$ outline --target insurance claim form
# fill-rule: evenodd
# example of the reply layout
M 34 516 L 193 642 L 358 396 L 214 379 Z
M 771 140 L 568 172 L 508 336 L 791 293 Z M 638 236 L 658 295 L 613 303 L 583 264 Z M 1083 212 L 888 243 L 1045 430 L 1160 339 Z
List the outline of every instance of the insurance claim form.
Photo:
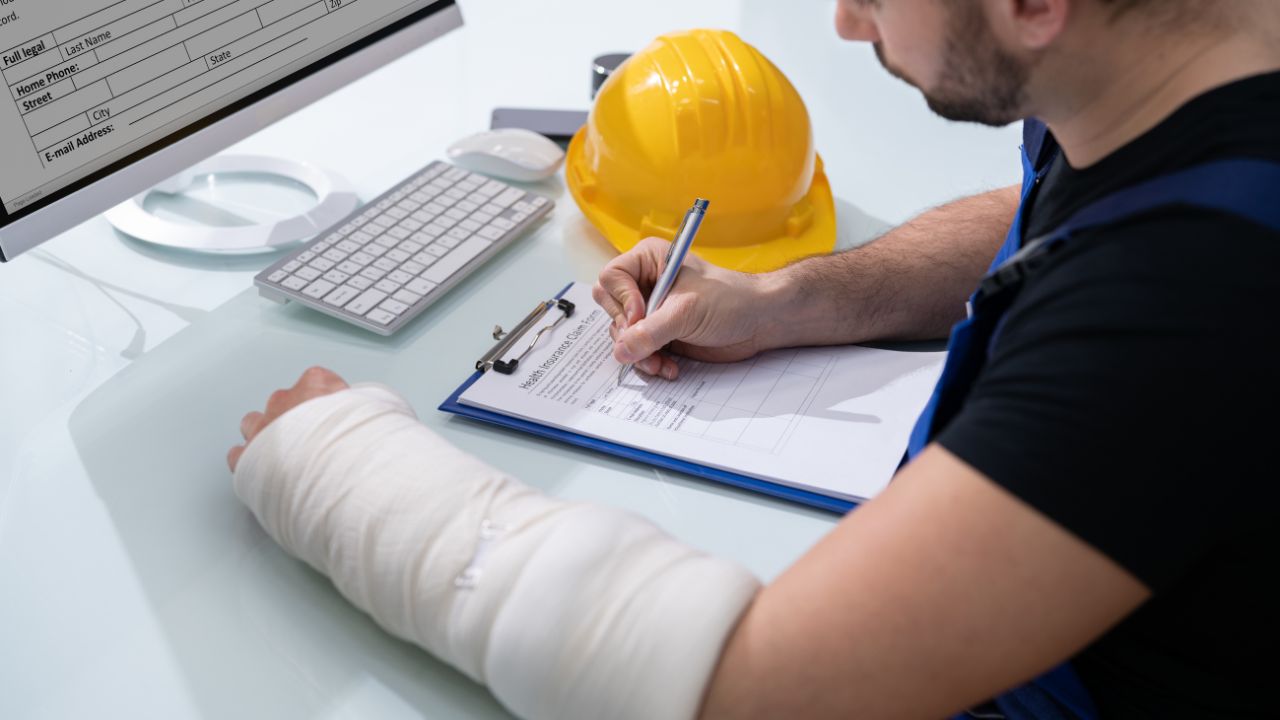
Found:
M 945 352 L 902 352 L 851 346 L 791 349 L 769 352 L 743 362 L 720 364 L 678 358 L 679 378 L 671 382 L 632 371 L 618 384 L 619 363 L 613 359 L 609 316 L 592 301 L 589 287 L 578 282 L 563 295 L 577 306 L 575 314 L 543 337 L 511 376 L 489 370 L 458 398 L 461 403 L 556 428 L 846 500 L 867 500 L 885 487 L 902 458 L 910 431 L 941 371 Z M 529 340 L 521 340 L 513 348 L 523 350 Z

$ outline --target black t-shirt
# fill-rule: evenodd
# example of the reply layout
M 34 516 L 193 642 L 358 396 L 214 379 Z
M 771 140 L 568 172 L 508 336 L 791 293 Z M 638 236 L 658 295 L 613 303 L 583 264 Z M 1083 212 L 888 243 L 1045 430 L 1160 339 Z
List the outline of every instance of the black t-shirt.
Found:
M 1280 327 L 1280 233 L 1224 213 L 1173 205 L 1077 236 L 1030 279 L 1012 305 L 991 357 L 962 409 L 938 437 L 941 445 L 1124 567 L 1153 590 L 1153 598 L 1075 658 L 1073 664 L 1106 718 L 1209 718 L 1280 717 L 1277 653 L 1280 649 L 1280 602 L 1272 575 L 1280 568 L 1276 446 L 1271 445 L 1280 409 L 1280 363 L 1271 344 Z M 1280 72 L 1217 88 L 1187 104 L 1153 130 L 1086 170 L 1073 170 L 1060 155 L 1028 210 L 1025 238 L 1048 232 L 1091 201 L 1138 182 L 1212 160 L 1241 156 L 1280 161 Z

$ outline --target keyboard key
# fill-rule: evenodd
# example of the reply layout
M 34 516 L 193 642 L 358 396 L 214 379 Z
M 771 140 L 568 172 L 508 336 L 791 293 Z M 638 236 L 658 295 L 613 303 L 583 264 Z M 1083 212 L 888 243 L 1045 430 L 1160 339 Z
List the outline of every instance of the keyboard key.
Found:
M 360 290 L 364 290 L 373 285 L 373 281 L 361 275 L 357 275 L 349 279 L 346 286 L 354 287 Z
M 457 181 L 467 177 L 468 173 L 466 170 L 456 166 L 454 166 L 445 171 L 442 177 L 446 180 L 453 181 Z
M 387 215 L 391 216 L 398 220 L 400 220 L 408 216 L 410 213 L 400 206 L 392 207 L 387 210 Z
M 374 288 L 389 295 L 399 290 L 402 284 L 386 279 L 384 279 L 377 282 L 374 286 Z
M 421 231 L 421 234 L 425 237 L 428 242 L 433 239 L 445 233 L 448 228 L 434 223 L 426 225 Z
M 295 272 L 297 270 L 303 265 L 303 262 L 295 259 L 285 264 L 281 269 L 289 273 Z
M 267 281 L 273 283 L 278 284 L 282 281 L 290 276 L 289 272 L 283 269 L 279 269 L 268 276 Z
M 337 271 L 343 273 L 349 276 L 358 273 L 363 266 L 368 263 L 358 263 L 353 259 L 357 256 L 353 255 L 352 258 L 341 263 L 334 269 Z M 361 253 L 357 253 L 359 256 Z
M 423 251 L 414 256 L 413 262 L 418 263 L 424 266 L 428 266 L 434 263 L 439 257 L 427 251 Z
M 335 288 L 335 284 L 323 279 L 320 279 L 313 282 L 302 291 L 303 294 L 314 299 L 320 299 L 326 295 Z
M 334 290 L 324 297 L 323 303 L 337 307 L 341 307 L 349 301 L 361 293 L 359 289 L 345 285 Z
M 375 261 L 372 266 L 387 272 L 393 271 L 398 268 L 398 263 L 391 260 L 386 257 L 382 257 Z
M 477 192 L 473 192 L 466 198 L 466 202 L 474 204 L 477 208 L 488 203 L 490 197 Z
M 490 181 L 479 189 L 475 191 L 487 197 L 491 197 L 496 195 L 503 191 L 504 187 L 503 183 L 496 181 Z
M 490 202 L 480 208 L 481 212 L 494 216 L 498 215 L 504 211 L 504 208 Z
M 349 238 L 350 241 L 363 245 L 373 240 L 374 236 L 371 234 L 362 230 L 353 234 Z
M 380 215 L 372 221 L 374 225 L 383 228 L 388 228 L 396 224 L 397 219 L 388 215 Z
M 457 224 L 457 220 L 447 215 L 442 215 L 433 222 L 434 225 L 447 229 L 452 227 Z
M 445 212 L 446 208 L 438 204 L 432 203 L 428 203 L 423 207 L 422 211 L 429 214 L 429 217 L 437 216 Z
M 313 268 L 322 272 L 326 272 L 334 267 L 336 263 L 324 257 L 318 257 L 311 261 L 308 267 Z
M 384 310 L 379 309 L 375 309 L 367 315 L 367 318 L 382 325 L 387 325 L 394 321 L 397 316 Z
M 349 254 L 360 250 L 360 245 L 349 240 L 343 240 L 335 246 L 336 249 Z
M 531 202 L 535 208 L 540 208 L 546 205 L 548 202 L 547 198 L 540 196 L 535 196 Z
M 489 240 L 497 240 L 502 238 L 507 233 L 504 229 L 491 225 L 485 227 L 478 231 L 478 235 Z
M 402 221 L 398 227 L 403 228 L 411 232 L 416 231 L 422 228 L 425 222 L 421 222 L 411 218 Z
M 472 219 L 467 219 L 461 221 L 456 229 L 461 229 L 469 233 L 472 233 L 484 226 L 480 223 Z
M 514 228 L 516 224 L 508 219 L 499 217 L 492 220 L 491 224 L 501 229 L 506 230 Z
M 295 261 L 302 263 L 306 263 L 310 261 L 316 257 L 315 253 L 309 250 L 301 253 L 295 257 Z
M 425 266 L 412 260 L 409 260 L 401 265 L 400 269 L 407 273 L 414 275 L 420 274 L 425 268 Z
M 409 291 L 406 289 L 402 289 L 392 295 L 394 300 L 405 304 L 411 306 L 415 304 L 422 299 L 422 296 Z M 420 279 L 415 278 L 412 282 L 421 282 Z
M 524 197 L 524 192 L 515 188 L 510 188 L 493 198 L 492 203 L 505 208 L 510 206 L 520 199 Z
M 456 203 L 456 199 L 445 194 L 442 194 L 436 198 L 435 197 L 434 203 L 446 207 L 450 207 Z
M 386 277 L 386 279 L 398 284 L 402 285 L 413 279 L 414 276 L 400 269 L 390 272 Z
M 456 206 L 446 211 L 444 215 L 457 221 L 462 221 L 469 215 L 469 211 L 465 212 Z
M 446 234 L 446 238 L 451 238 L 460 241 L 464 240 L 471 236 L 472 233 L 460 227 L 455 227 Z M 444 241 L 444 238 L 440 239 Z
M 484 212 L 483 211 L 473 212 L 469 219 L 476 221 L 482 225 L 487 224 L 494 219 L 494 216 Z
M 448 254 L 449 247 L 443 244 L 437 243 L 426 248 L 426 252 L 438 258 Z
M 396 248 L 388 251 L 383 257 L 396 263 L 402 263 L 410 258 L 412 254 L 400 248 Z
M 441 283 L 445 281 L 465 265 L 492 245 L 490 241 L 473 236 L 427 270 L 421 277 L 432 282 Z
M 364 255 L 371 256 L 370 263 L 375 258 L 380 256 L 387 252 L 387 247 L 376 243 L 372 243 L 364 247 L 366 248 L 362 251 Z
M 403 313 L 409 309 L 409 305 L 392 299 L 390 299 L 383 302 L 378 308 L 399 315 Z
M 323 279 L 333 283 L 339 285 L 347 281 L 350 276 L 348 273 L 344 273 L 336 269 L 334 269 L 324 274 Z
M 348 304 L 344 309 L 358 315 L 363 315 L 387 298 L 387 294 L 376 289 L 370 289 L 365 291 L 359 296 Z
M 452 198 L 456 203 L 456 201 L 465 199 L 468 193 L 456 187 L 446 190 L 443 196 L 445 197 Z M 436 201 L 440 201 L 438 197 Z
M 296 275 L 301 278 L 306 282 L 312 281 L 321 276 L 322 272 L 318 269 L 313 267 L 307 266 L 299 270 Z
M 386 271 L 380 269 L 373 266 L 365 267 L 361 272 L 360 275 L 372 281 L 376 281 L 385 276 Z
M 414 240 L 407 240 L 398 245 L 399 249 L 403 250 L 411 255 L 420 251 L 424 245 Z
M 384 234 L 376 239 L 371 245 L 379 245 L 389 249 L 398 244 L 399 239 L 389 234 Z M 366 246 L 366 251 L 368 251 L 368 246 Z
M 420 278 L 416 278 L 405 285 L 405 290 L 421 295 L 425 295 L 435 288 L 437 284 Z
M 287 289 L 296 291 L 301 290 L 308 284 L 308 281 L 302 278 L 295 276 L 291 276 L 283 281 L 281 285 Z
M 454 248 L 463 240 L 456 237 L 450 236 L 441 237 L 437 242 L 437 244 L 442 245 L 447 248 Z M 471 234 L 467 234 L 468 238 Z
M 335 263 L 341 262 L 348 257 L 349 253 L 336 248 L 332 248 L 323 253 L 322 257 L 323 257 Z
M 387 234 L 392 237 L 398 240 L 402 240 L 410 236 L 411 232 L 410 230 L 402 226 L 397 226 L 390 229 Z

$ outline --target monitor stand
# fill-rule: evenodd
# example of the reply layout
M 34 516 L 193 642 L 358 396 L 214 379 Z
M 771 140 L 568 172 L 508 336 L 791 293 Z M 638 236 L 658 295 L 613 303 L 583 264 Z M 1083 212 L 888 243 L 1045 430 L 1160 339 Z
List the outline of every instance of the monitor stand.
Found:
M 281 250 L 316 235 L 354 211 L 361 201 L 343 177 L 303 162 L 264 156 L 238 155 L 217 155 L 105 212 L 106 219 L 120 232 L 148 243 L 199 252 L 246 254 Z M 282 206 L 293 208 L 282 213 Z

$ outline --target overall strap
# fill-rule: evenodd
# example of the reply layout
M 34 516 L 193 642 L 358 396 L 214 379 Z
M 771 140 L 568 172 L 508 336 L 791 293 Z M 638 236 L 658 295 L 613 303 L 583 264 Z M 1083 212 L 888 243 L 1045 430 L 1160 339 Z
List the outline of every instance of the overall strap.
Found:
M 1019 286 L 1026 276 L 1040 267 L 1048 257 L 1074 235 L 1084 230 L 1115 223 L 1161 207 L 1184 205 L 1228 213 L 1280 232 L 1280 163 L 1258 159 L 1238 158 L 1212 162 L 1156 178 L 1113 193 L 1083 208 L 1054 230 L 1029 242 L 983 281 L 975 297 L 975 306 L 1007 288 Z

